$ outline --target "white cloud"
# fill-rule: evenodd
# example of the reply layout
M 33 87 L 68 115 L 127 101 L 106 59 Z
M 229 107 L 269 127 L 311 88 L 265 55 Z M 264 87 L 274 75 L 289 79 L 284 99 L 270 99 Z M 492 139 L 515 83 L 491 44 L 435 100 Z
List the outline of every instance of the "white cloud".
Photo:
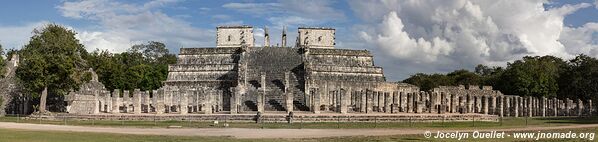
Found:
M 41 22 L 28 23 L 21 26 L 0 26 L 0 43 L 4 49 L 8 49 L 12 48 L 19 49 L 28 43 L 31 36 L 33 35 L 32 32 L 35 28 L 41 27 L 49 23 L 50 22 L 44 21 L 39 21 Z
M 577 50 L 566 48 L 567 44 L 563 45 L 563 34 L 574 34 L 576 29 L 570 29 L 563 24 L 564 17 L 580 9 L 592 6 L 586 3 L 556 7 L 548 9 L 544 8 L 545 0 L 531 0 L 519 1 L 503 0 L 489 1 L 467 0 L 456 0 L 452 1 L 438 0 L 421 1 L 417 0 L 393 1 L 379 0 L 381 1 L 351 1 L 350 5 L 356 15 L 362 20 L 363 24 L 357 25 L 355 33 L 364 41 L 369 44 L 370 48 L 377 56 L 377 60 L 385 67 L 394 72 L 387 72 L 388 77 L 392 79 L 405 78 L 407 74 L 412 74 L 418 72 L 444 72 L 462 68 L 472 68 L 478 64 L 503 65 L 507 62 L 515 60 L 527 55 L 554 55 L 568 58 L 580 52 L 592 52 L 588 50 Z M 589 25 L 583 27 L 589 29 Z M 568 40 L 574 42 L 573 38 Z
M 61 5 L 57 6 L 63 16 L 76 19 L 91 20 L 99 23 L 99 28 L 90 29 L 82 28 L 76 30 L 80 33 L 77 36 L 86 47 L 89 50 L 101 49 L 116 52 L 126 51 L 131 45 L 145 42 L 150 40 L 164 42 L 170 47 L 171 51 L 176 50 L 182 46 L 186 47 L 204 45 L 212 45 L 214 30 L 201 29 L 193 27 L 187 22 L 174 16 L 170 16 L 161 12 L 160 8 L 171 3 L 177 2 L 177 0 L 155 0 L 140 5 L 116 2 L 109 0 L 90 0 L 88 1 L 65 2 Z
M 587 23 L 582 26 L 577 28 L 565 27 L 562 32 L 560 36 L 560 40 L 566 48 L 567 53 L 574 54 L 584 54 L 589 55 L 594 57 L 598 57 L 598 23 Z

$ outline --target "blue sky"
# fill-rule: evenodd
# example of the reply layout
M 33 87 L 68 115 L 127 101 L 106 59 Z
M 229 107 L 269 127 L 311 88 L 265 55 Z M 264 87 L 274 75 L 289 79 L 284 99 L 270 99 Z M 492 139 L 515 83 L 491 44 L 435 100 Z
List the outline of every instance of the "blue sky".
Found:
M 337 48 L 362 49 L 370 50 L 375 56 L 376 65 L 384 67 L 387 78 L 392 81 L 401 80 L 416 72 L 447 72 L 457 69 L 471 69 L 478 64 L 502 66 L 509 62 L 528 55 L 553 55 L 565 58 L 570 58 L 579 54 L 586 54 L 594 57 L 598 55 L 598 1 L 592 0 L 523 0 L 519 1 L 507 0 L 445 0 L 353 1 L 285 0 L 256 1 L 160 0 L 128 1 L 106 0 L 71 1 L 44 1 L 6 0 L 0 7 L 0 43 L 5 48 L 19 48 L 26 44 L 33 29 L 48 23 L 62 24 L 78 32 L 77 38 L 91 51 L 96 49 L 122 52 L 132 45 L 152 41 L 158 41 L 166 43 L 171 52 L 177 53 L 180 47 L 213 47 L 215 43 L 215 27 L 219 25 L 254 25 L 257 46 L 263 43 L 263 26 L 269 27 L 273 43 L 280 43 L 280 34 L 282 26 L 288 26 L 290 39 L 294 39 L 297 26 L 318 26 L 337 28 Z

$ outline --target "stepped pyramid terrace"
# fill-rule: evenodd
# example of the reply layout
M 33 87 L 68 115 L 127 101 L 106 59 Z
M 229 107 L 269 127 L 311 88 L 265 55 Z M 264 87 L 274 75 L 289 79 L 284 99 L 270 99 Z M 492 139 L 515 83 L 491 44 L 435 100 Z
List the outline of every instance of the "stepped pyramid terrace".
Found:
M 343 49 L 335 46 L 335 29 L 316 27 L 299 27 L 295 45 L 287 45 L 286 28 L 282 34 L 281 45 L 271 45 L 269 31 L 265 29 L 264 46 L 256 46 L 252 26 L 219 26 L 216 31 L 216 47 L 196 48 L 181 48 L 176 63 L 169 66 L 169 73 L 163 87 L 157 90 L 115 90 L 111 92 L 105 89 L 95 75 L 90 83 L 83 85 L 81 89 L 66 96 L 68 114 L 84 117 L 102 116 L 107 118 L 117 116 L 128 116 L 142 118 L 146 116 L 164 116 L 170 118 L 195 117 L 189 119 L 206 120 L 218 116 L 227 115 L 242 120 L 251 120 L 257 114 L 274 119 L 283 119 L 293 114 L 299 116 L 312 116 L 311 121 L 320 121 L 333 120 L 329 116 L 344 116 L 366 121 L 371 120 L 370 116 L 380 117 L 387 121 L 391 121 L 415 117 L 422 120 L 462 120 L 471 118 L 466 116 L 476 116 L 476 120 L 495 120 L 499 117 L 546 116 L 572 116 L 591 115 L 594 111 L 591 100 L 576 100 L 547 98 L 522 97 L 515 95 L 505 95 L 489 86 L 443 86 L 429 90 L 421 90 L 412 84 L 387 82 L 382 67 L 376 66 L 372 54 L 366 50 Z

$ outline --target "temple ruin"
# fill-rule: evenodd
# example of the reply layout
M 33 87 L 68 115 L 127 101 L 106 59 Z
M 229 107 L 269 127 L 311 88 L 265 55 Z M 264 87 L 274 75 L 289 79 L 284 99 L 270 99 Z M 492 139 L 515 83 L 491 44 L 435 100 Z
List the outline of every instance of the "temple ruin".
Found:
M 591 100 L 573 100 L 567 99 L 524 97 L 513 95 L 505 95 L 489 86 L 443 86 L 429 90 L 421 90 L 414 85 L 386 81 L 382 68 L 375 65 L 372 54 L 366 50 L 339 49 L 335 47 L 335 29 L 325 28 L 302 27 L 298 29 L 298 35 L 294 46 L 288 47 L 286 41 L 286 29 L 283 30 L 281 45 L 270 45 L 269 36 L 266 28 L 264 45 L 259 47 L 254 45 L 253 26 L 222 26 L 217 28 L 216 48 L 181 48 L 178 56 L 177 63 L 169 66 L 169 73 L 163 87 L 157 90 L 115 90 L 111 92 L 105 89 L 95 75 L 90 83 L 83 85 L 79 91 L 71 92 L 65 99 L 68 105 L 67 112 L 73 114 L 99 114 L 104 115 L 127 114 L 163 114 L 178 115 L 201 114 L 255 114 L 259 112 L 266 114 L 286 114 L 290 112 L 309 114 L 331 113 L 336 114 L 387 114 L 392 117 L 411 114 L 461 115 L 470 114 L 499 117 L 548 116 L 581 116 L 592 115 L 594 111 Z

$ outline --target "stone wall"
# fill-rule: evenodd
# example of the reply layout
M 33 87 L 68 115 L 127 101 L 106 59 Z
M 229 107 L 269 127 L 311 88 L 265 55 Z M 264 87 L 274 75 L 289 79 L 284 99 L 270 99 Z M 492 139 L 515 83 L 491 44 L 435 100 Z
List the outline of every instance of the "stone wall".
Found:
M 300 27 L 299 29 L 298 27 L 297 45 L 300 46 L 304 46 L 310 48 L 334 48 L 335 44 L 335 29 L 329 28 L 322 28 L 304 27 Z
M 254 44 L 253 29 L 251 26 L 219 26 L 216 31 L 217 35 L 216 39 L 217 47 L 239 47 L 243 45 L 253 46 Z
M 17 82 L 16 74 L 15 72 L 17 68 L 19 62 L 19 58 L 17 54 L 14 54 L 11 58 L 7 63 L 5 67 L 6 67 L 6 74 L 4 74 L 4 78 L 0 78 L 0 117 L 8 113 L 25 113 L 29 111 L 29 109 L 26 105 L 24 97 L 21 94 L 21 86 Z

